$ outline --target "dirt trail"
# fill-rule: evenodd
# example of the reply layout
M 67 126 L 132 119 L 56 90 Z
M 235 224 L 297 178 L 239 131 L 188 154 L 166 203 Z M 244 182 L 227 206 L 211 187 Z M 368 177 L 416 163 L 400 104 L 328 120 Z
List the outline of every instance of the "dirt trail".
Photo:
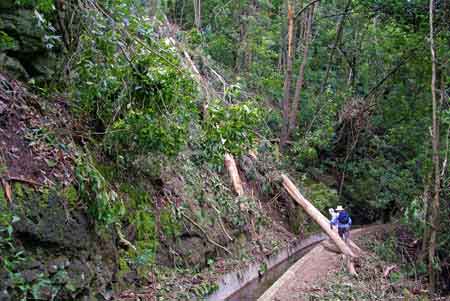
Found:
M 302 300 L 302 293 L 311 292 L 317 290 L 317 284 L 322 282 L 330 272 L 338 271 L 343 263 L 342 256 L 325 249 L 322 243 L 314 248 L 297 262 L 264 293 L 257 301 L 275 301 Z M 351 231 L 351 239 L 356 238 L 362 235 L 388 229 L 390 225 L 377 225 Z

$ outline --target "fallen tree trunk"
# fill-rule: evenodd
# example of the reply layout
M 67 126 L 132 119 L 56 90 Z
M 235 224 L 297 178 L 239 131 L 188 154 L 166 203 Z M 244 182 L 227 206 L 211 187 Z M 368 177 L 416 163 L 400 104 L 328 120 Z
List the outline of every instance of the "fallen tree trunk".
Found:
M 234 189 L 238 196 L 242 196 L 244 195 L 244 191 L 240 177 L 238 171 L 234 158 L 229 154 L 225 154 L 224 160 L 225 162 L 225 166 L 227 169 L 231 178 Z
M 336 253 L 342 253 L 342 252 L 333 241 L 327 240 L 322 243 L 323 247 L 329 251 Z M 349 238 L 347 241 L 347 244 L 354 253 L 356 256 L 360 256 L 362 254 L 362 250 L 352 241 Z
M 352 259 L 357 257 L 354 253 L 340 237 L 336 232 L 331 229 L 329 220 L 320 213 L 304 196 L 300 193 L 296 187 L 292 182 L 286 175 L 282 175 L 283 182 L 283 186 L 295 201 L 303 207 L 306 212 L 323 230 L 335 243 L 342 253 L 351 257 Z

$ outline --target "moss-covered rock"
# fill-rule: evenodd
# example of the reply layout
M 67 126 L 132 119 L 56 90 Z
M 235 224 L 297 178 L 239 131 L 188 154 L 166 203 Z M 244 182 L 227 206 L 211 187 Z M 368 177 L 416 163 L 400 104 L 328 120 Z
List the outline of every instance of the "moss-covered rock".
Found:
M 14 0 L 2 0 L 0 3 L 0 9 L 3 10 L 11 9 L 15 7 L 16 7 L 16 1 Z
M 94 241 L 92 234 L 89 230 L 89 224 L 88 217 L 81 212 L 74 211 L 69 212 L 67 206 L 65 209 L 66 200 L 63 199 L 54 191 L 47 193 L 36 192 L 31 189 L 17 183 L 14 187 L 13 195 L 14 201 L 12 209 L 13 214 L 19 217 L 20 221 L 14 224 L 15 231 L 20 234 L 26 235 L 42 242 L 51 243 L 61 246 L 76 248 L 88 248 L 90 243 Z
M 6 33 L 19 42 L 19 48 L 21 53 L 33 53 L 41 51 L 46 51 L 46 49 L 44 41 L 45 31 L 42 26 L 38 22 L 38 20 L 33 10 L 29 9 L 18 9 L 0 14 L 0 30 Z
M 4 199 L 0 199 L 1 216 L 5 216 L 5 222 L 11 224 L 12 216 L 16 217 L 13 225 L 14 233 L 13 249 L 10 255 L 0 253 L 0 256 L 12 256 L 16 253 L 23 258 L 15 261 L 20 263 L 10 267 L 0 274 L 0 291 L 5 291 L 14 300 L 24 298 L 30 298 L 38 300 L 79 300 L 83 298 L 93 300 L 98 293 L 105 292 L 113 277 L 116 261 L 116 252 L 114 234 L 109 229 L 103 229 L 101 237 L 94 229 L 93 224 L 85 213 L 68 205 L 77 199 L 76 191 L 71 186 L 61 193 L 54 190 L 43 189 L 38 191 L 17 182 L 13 187 L 13 200 L 10 206 Z
M 28 79 L 29 77 L 28 73 L 27 72 L 20 62 L 16 59 L 8 56 L 4 53 L 0 53 L 0 70 L 1 70 L 5 72 L 10 76 L 17 79 L 24 80 Z
M 1 1 L 0 8 L 0 70 L 6 73 L 13 78 L 23 80 L 33 77 L 40 79 L 50 79 L 57 67 L 59 59 L 54 51 L 58 47 L 50 49 L 46 40 L 47 34 L 43 24 L 41 24 L 33 7 L 19 7 L 14 5 L 13 1 L 7 0 Z

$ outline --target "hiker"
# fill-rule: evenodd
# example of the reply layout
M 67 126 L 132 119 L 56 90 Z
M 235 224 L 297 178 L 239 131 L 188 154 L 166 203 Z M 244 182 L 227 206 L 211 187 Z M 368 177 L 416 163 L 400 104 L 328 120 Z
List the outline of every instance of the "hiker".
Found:
M 352 224 L 352 221 L 349 215 L 344 209 L 342 206 L 338 205 L 335 211 L 338 214 L 331 220 L 330 225 L 331 229 L 332 229 L 334 228 L 332 227 L 337 225 L 339 235 L 346 243 L 349 236 L 349 231 Z
M 335 218 L 336 218 L 338 214 L 334 209 L 335 208 L 329 208 L 329 213 L 331 217 L 330 222 Z

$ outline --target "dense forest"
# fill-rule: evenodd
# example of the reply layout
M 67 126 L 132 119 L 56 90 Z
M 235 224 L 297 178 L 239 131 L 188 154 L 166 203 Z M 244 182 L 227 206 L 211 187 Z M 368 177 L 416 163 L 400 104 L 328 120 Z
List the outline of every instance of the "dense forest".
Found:
M 288 173 L 306 197 L 326 216 L 329 208 L 341 205 L 349 212 L 355 225 L 390 224 L 397 228 L 374 245 L 379 255 L 397 266 L 393 281 L 421 283 L 418 291 L 403 284 L 391 297 L 408 298 L 410 291 L 417 299 L 450 295 L 450 175 L 449 171 L 450 109 L 450 1 L 442 0 L 258 0 L 1 0 L 0 13 L 0 300 L 187 300 L 204 298 L 217 290 L 220 276 L 252 263 L 260 264 L 260 275 L 268 271 L 263 259 L 321 230 L 284 190 L 279 175 Z M 356 288 L 352 295 L 327 297 L 331 300 L 381 300 L 388 297 L 359 295 Z M 237 188 L 233 176 L 239 178 L 242 186 Z

